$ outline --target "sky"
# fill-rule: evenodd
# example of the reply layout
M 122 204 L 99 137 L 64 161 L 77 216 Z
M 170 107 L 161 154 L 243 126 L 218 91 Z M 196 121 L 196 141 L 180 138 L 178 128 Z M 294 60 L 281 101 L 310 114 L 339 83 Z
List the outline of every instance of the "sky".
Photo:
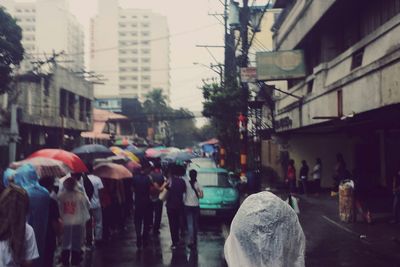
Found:
M 209 78 L 218 77 L 216 73 L 202 65 L 210 66 L 210 63 L 223 63 L 223 48 L 211 48 L 211 52 L 217 61 L 216 62 L 205 48 L 196 47 L 196 45 L 223 45 L 223 25 L 213 16 L 207 15 L 210 13 L 222 13 L 224 7 L 219 0 L 120 0 L 120 7 L 150 9 L 155 12 L 166 16 L 168 21 L 170 33 L 171 83 L 171 103 L 172 107 L 177 108 L 184 107 L 196 113 L 202 111 L 202 94 L 199 88 L 202 84 L 202 78 Z M 85 28 L 87 32 L 91 18 L 97 13 L 97 0 L 70 0 L 70 7 L 71 11 L 78 19 Z M 195 66 L 195 62 L 200 63 Z

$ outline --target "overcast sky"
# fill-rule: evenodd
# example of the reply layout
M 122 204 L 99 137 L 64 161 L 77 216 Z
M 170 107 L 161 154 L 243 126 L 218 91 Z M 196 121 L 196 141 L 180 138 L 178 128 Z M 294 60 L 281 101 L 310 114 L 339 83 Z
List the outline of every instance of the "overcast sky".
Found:
M 205 48 L 197 48 L 196 44 L 223 45 L 223 27 L 215 17 L 207 15 L 208 13 L 223 12 L 223 5 L 217 0 L 120 0 L 120 7 L 127 7 L 150 9 L 167 17 L 170 30 L 171 57 L 171 103 L 174 108 L 183 107 L 190 109 L 192 111 L 197 112 L 202 110 L 202 97 L 201 90 L 197 88 L 202 85 L 201 78 L 208 78 L 217 77 L 215 73 L 208 69 L 199 65 L 195 66 L 192 62 L 198 62 L 207 65 L 211 63 L 216 64 L 215 60 L 211 57 Z M 97 0 L 70 0 L 70 8 L 87 30 L 89 25 L 90 18 L 94 16 L 97 12 Z M 223 63 L 223 49 L 214 47 L 211 51 L 219 62 Z

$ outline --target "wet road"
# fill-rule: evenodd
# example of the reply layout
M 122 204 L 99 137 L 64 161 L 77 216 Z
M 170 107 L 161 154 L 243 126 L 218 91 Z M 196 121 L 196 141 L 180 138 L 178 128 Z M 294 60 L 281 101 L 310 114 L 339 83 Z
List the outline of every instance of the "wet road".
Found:
M 200 228 L 197 253 L 193 252 L 186 247 L 182 247 L 172 252 L 170 247 L 171 243 L 167 217 L 163 209 L 163 218 L 159 236 L 152 236 L 148 247 L 139 252 L 136 247 L 136 238 L 133 224 L 131 222 L 123 233 L 117 234 L 107 244 L 100 248 L 96 248 L 94 251 L 86 253 L 83 266 L 88 267 L 113 267 L 142 266 L 150 267 L 179 266 L 224 266 L 223 253 L 223 247 L 228 225 L 226 221 L 214 218 L 202 218 L 200 221 Z

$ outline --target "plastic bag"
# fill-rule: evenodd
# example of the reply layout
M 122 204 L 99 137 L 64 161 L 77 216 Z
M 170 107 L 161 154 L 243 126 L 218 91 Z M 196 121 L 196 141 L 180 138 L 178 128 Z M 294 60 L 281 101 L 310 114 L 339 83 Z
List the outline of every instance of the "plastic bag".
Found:
M 270 192 L 262 192 L 256 194 L 250 195 L 241 205 L 232 222 L 230 233 L 225 243 L 224 254 L 229 267 L 305 267 L 304 257 L 305 253 L 305 237 L 297 216 L 294 210 L 285 202 Z

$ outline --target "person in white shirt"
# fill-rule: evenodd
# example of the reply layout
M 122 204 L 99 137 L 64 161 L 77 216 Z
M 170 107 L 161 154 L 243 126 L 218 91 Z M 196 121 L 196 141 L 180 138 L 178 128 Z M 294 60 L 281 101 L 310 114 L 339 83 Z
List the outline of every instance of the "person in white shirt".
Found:
M 103 229 L 102 224 L 102 211 L 100 199 L 101 191 L 104 187 L 104 186 L 101 180 L 98 176 L 91 174 L 87 176 L 90 180 L 93 186 L 94 190 L 92 198 L 90 202 L 90 208 L 91 212 L 92 220 L 94 220 L 95 225 L 94 230 L 94 234 L 95 242 L 98 243 L 102 240 L 102 235 Z M 88 243 L 92 242 L 91 241 L 92 233 L 91 231 L 88 235 L 90 235 L 87 240 Z
M 28 214 L 29 206 L 29 200 L 28 195 L 25 190 L 11 183 L 7 188 L 2 191 L 0 195 L 0 266 L 5 267 L 15 267 L 19 266 L 23 267 L 27 267 L 31 266 L 33 260 L 39 258 L 39 255 L 36 243 L 35 235 L 32 227 L 26 223 L 26 218 Z
M 318 158 L 317 157 L 315 166 L 313 168 L 312 172 L 313 186 L 313 190 L 315 194 L 319 194 L 321 190 L 321 185 L 320 187 L 322 172 L 322 162 L 320 158 Z
M 185 182 L 186 186 L 186 192 L 184 195 L 185 214 L 187 222 L 189 243 L 188 244 L 189 248 L 194 249 L 197 247 L 197 239 L 198 223 L 198 219 L 200 211 L 199 203 L 199 199 L 203 197 L 203 190 L 201 186 L 197 180 L 197 171 L 193 169 L 189 171 L 189 177 L 185 176 L 183 178 Z

